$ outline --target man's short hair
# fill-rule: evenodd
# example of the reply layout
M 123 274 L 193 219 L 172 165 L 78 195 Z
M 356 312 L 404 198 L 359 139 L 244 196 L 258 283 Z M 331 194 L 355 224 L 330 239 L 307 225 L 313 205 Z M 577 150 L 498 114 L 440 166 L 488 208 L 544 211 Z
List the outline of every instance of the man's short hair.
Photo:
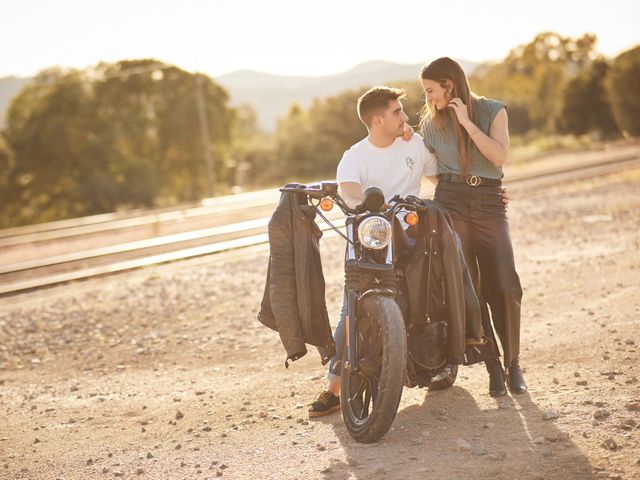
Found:
M 358 115 L 362 122 L 370 129 L 372 121 L 374 116 L 383 114 L 389 106 L 389 102 L 395 100 L 405 97 L 405 91 L 402 89 L 384 86 L 377 86 L 370 89 L 359 98 L 357 104 Z

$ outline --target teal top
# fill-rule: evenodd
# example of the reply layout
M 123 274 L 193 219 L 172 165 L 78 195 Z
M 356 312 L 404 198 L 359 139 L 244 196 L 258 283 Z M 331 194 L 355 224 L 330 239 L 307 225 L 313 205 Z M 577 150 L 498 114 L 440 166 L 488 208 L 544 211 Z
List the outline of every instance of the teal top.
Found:
M 452 174 L 461 175 L 461 166 L 457 149 L 454 124 L 450 121 L 444 132 L 437 131 L 436 127 L 428 122 L 423 127 L 422 134 L 426 148 L 437 157 L 437 174 Z M 496 100 L 479 97 L 476 101 L 476 106 L 474 123 L 484 134 L 489 135 L 491 124 L 500 110 L 506 107 L 504 103 Z M 472 142 L 471 151 L 471 161 L 468 174 L 500 180 L 503 176 L 502 167 L 491 163 Z

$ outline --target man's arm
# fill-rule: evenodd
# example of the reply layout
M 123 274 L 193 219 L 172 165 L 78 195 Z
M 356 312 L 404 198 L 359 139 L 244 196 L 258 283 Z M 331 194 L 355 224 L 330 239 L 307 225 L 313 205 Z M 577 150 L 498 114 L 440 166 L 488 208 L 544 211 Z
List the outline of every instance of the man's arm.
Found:
M 339 184 L 339 194 L 345 201 L 350 208 L 354 208 L 362 202 L 362 189 L 361 184 L 354 182 L 343 182 Z

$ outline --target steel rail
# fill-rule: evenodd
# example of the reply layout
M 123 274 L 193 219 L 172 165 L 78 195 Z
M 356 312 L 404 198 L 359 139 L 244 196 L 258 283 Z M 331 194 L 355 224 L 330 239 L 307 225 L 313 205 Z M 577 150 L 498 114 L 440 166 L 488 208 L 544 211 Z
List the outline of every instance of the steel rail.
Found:
M 269 208 L 278 198 L 277 188 L 205 199 L 198 204 L 189 204 L 176 207 L 108 213 L 27 226 L 0 229 L 0 249 L 15 246 L 48 242 L 73 237 L 144 227 L 148 227 L 152 230 L 170 224 L 184 223 L 184 231 L 191 229 L 187 222 L 210 217 L 214 224 L 217 217 L 227 215 L 231 206 L 239 213 L 267 214 L 263 210 Z M 640 147 L 634 144 L 620 147 L 616 150 L 607 152 L 603 151 L 585 152 L 580 154 L 588 158 L 580 164 L 583 166 L 602 163 L 604 156 L 606 162 L 624 161 L 640 154 Z M 524 176 L 528 178 L 534 175 L 541 176 L 561 170 L 576 168 L 575 165 L 561 166 L 533 173 L 529 172 L 522 174 L 509 174 L 510 184 Z M 556 158 L 562 159 L 564 154 Z
M 193 202 L 175 206 L 146 209 L 137 209 L 119 212 L 112 212 L 30 225 L 0 229 L 0 238 L 24 235 L 91 225 L 95 225 L 137 217 L 158 215 L 163 213 L 177 211 L 188 211 L 196 209 L 208 209 L 223 205 L 230 205 L 240 203 L 248 203 L 258 201 L 268 201 L 274 197 L 274 189 L 265 189 L 251 192 L 247 192 L 203 199 L 197 202 Z
M 29 231 L 0 238 L 0 248 L 24 244 L 30 244 L 55 240 L 59 240 L 71 237 L 130 229 L 136 227 L 146 227 L 157 228 L 158 225 L 167 224 L 171 222 L 184 222 L 195 219 L 228 215 L 232 204 L 229 200 L 210 205 L 177 210 L 173 209 L 157 213 L 121 218 L 111 219 L 103 221 L 63 227 L 40 231 Z M 239 213 L 243 211 L 250 211 L 260 207 L 266 207 L 271 202 L 277 201 L 277 191 L 270 191 L 270 195 L 243 202 L 240 198 L 236 200 L 240 206 L 234 210 Z
M 10 266 L 2 266 L 0 272 L 0 296 L 4 296 L 57 284 L 120 272 L 157 264 L 175 261 L 254 246 L 267 244 L 268 238 L 266 233 L 260 233 L 231 240 L 226 239 L 204 245 L 186 248 L 179 248 L 186 240 L 214 238 L 230 233 L 236 234 L 266 227 L 268 217 L 229 225 L 214 227 L 184 234 L 170 235 L 148 240 L 129 242 L 124 244 L 46 259 L 39 265 L 37 261 L 24 262 Z M 540 189 L 559 183 L 593 177 L 626 170 L 640 168 L 640 157 L 636 155 L 631 158 L 619 159 L 598 164 L 569 168 L 559 168 L 551 172 L 523 175 L 506 182 L 510 192 L 516 192 Z M 19 271 L 27 271 L 52 265 L 108 256 L 116 253 L 141 251 L 160 246 L 173 245 L 178 249 L 170 252 L 156 253 L 138 258 L 115 261 L 106 265 L 92 266 L 65 272 L 44 274 L 34 278 L 20 279 L 2 284 L 2 276 Z M 332 221 L 341 222 L 343 217 L 332 214 Z M 326 231 L 328 227 L 322 221 L 321 228 Z M 327 237 L 333 237 L 329 231 Z

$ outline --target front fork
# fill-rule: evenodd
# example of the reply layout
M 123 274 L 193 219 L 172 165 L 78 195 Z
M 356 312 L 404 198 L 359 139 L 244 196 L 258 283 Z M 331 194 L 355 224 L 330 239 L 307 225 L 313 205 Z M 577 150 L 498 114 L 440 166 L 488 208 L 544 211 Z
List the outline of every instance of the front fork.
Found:
M 347 296 L 347 316 L 345 320 L 345 334 L 347 349 L 347 358 L 345 359 L 343 367 L 349 372 L 357 371 L 358 367 L 357 354 L 357 324 L 357 292 L 356 288 L 357 282 L 357 262 L 355 249 L 353 241 L 355 237 L 355 231 L 354 220 L 351 216 L 346 222 L 347 236 L 350 240 L 347 247 L 347 252 L 345 262 L 345 277 Z
M 360 273 L 354 245 L 355 232 L 354 217 L 349 217 L 346 222 L 347 232 L 347 237 L 350 241 L 347 245 L 347 255 L 345 261 L 345 288 L 347 292 L 347 317 L 345 320 L 345 336 L 347 343 L 347 357 L 344 362 L 344 367 L 351 372 L 358 372 L 357 340 L 358 298 L 360 286 Z M 391 239 L 387 247 L 387 252 L 384 264 L 376 264 L 374 271 L 380 272 L 387 271 L 393 273 L 393 239 Z M 383 288 L 375 287 L 363 293 L 363 296 L 375 292 L 384 295 L 396 295 L 393 291 L 381 286 Z M 383 267 L 382 271 L 379 267 Z
M 355 372 L 358 370 L 357 352 L 357 300 L 357 294 L 355 290 L 347 290 L 347 315 L 345 324 L 346 328 L 347 358 L 345 363 L 345 367 L 348 371 Z
M 345 321 L 345 334 L 347 349 L 347 357 L 344 361 L 343 367 L 349 372 L 358 372 L 357 341 L 357 324 L 358 312 L 357 312 L 360 283 L 359 278 L 358 262 L 353 244 L 354 234 L 354 223 L 353 218 L 348 218 L 346 222 L 347 236 L 351 241 L 348 245 L 345 264 L 345 284 L 347 295 L 347 315 Z M 390 240 L 385 261 L 385 265 L 393 269 L 393 244 Z M 363 296 L 375 291 L 383 295 L 395 294 L 386 288 L 379 289 L 375 288 L 364 292 Z

